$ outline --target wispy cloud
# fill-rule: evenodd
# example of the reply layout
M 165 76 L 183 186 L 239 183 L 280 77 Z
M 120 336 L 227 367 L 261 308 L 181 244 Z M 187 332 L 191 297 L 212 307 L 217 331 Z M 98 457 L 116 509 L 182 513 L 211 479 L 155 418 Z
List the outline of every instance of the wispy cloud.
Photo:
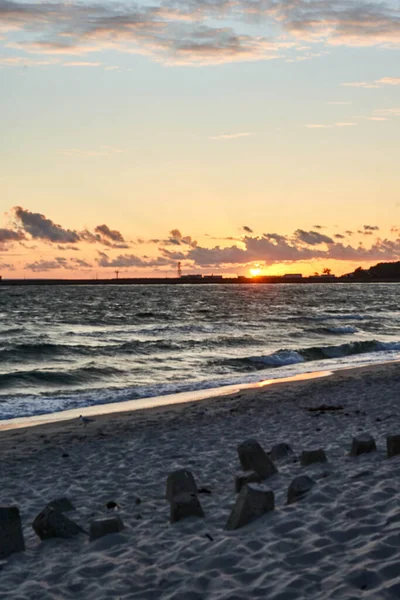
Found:
M 78 61 L 72 61 L 70 62 L 64 62 L 63 65 L 65 67 L 97 67 L 102 66 L 102 62 Z
M 250 132 L 239 132 L 237 133 L 228 133 L 220 134 L 215 136 L 211 136 L 207 139 L 214 140 L 226 140 L 242 138 L 251 136 L 255 135 L 254 133 Z
M 374 116 L 393 117 L 400 116 L 400 107 L 392 107 L 394 108 L 376 109 L 374 112 Z
M 374 89 L 381 88 L 387 86 L 396 86 L 400 85 L 400 77 L 383 77 L 383 78 L 369 82 L 362 81 L 360 82 L 346 82 L 341 84 L 342 86 L 347 87 Z M 400 22 L 399 27 L 400 29 Z
M 357 125 L 357 123 L 353 122 L 335 122 L 337 123 L 329 124 L 307 124 L 304 126 L 310 129 L 324 129 L 341 128 L 352 127 Z

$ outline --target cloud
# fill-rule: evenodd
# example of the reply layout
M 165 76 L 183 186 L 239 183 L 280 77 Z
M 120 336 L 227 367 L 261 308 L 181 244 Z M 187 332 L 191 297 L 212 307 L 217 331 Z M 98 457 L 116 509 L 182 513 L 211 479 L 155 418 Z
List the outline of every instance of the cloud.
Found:
M 0 0 L 0 23 L 8 46 L 39 54 L 79 56 L 107 49 L 146 55 L 166 64 L 204 65 L 238 61 L 275 59 L 281 57 L 291 60 L 301 60 L 322 54 L 319 46 L 314 52 L 312 44 L 371 46 L 397 47 L 400 42 L 400 14 L 397 0 L 254 0 L 160 0 L 150 3 L 143 1 L 133 5 L 99 2 L 86 3 Z M 71 66 L 81 61 L 69 61 Z M 310 42 L 305 48 L 302 40 Z M 292 48 L 296 53 L 287 55 Z M 81 67 L 90 61 L 82 61 Z
M 69 62 L 64 62 L 63 65 L 65 67 L 98 67 L 102 65 L 103 64 L 99 62 L 81 61 L 71 61 Z
M 72 270 L 74 267 L 70 264 L 66 258 L 61 257 L 57 257 L 53 260 L 44 260 L 42 259 L 25 265 L 23 269 L 29 270 L 35 272 L 42 272 L 59 269 L 65 269 Z
M 243 225 L 245 226 L 242 226 L 243 231 L 247 232 L 245 233 L 251 233 L 249 234 L 253 233 L 253 231 L 250 227 Z
M 179 229 L 174 229 L 170 231 L 169 236 L 166 240 L 151 240 L 155 243 L 160 243 L 164 245 L 187 245 L 193 247 L 197 246 L 197 242 L 190 237 L 192 236 L 183 236 Z
M 241 132 L 237 133 L 227 133 L 214 136 L 211 136 L 207 139 L 214 140 L 226 140 L 235 139 L 252 136 L 254 135 L 254 133 L 248 132 Z
M 125 241 L 122 235 L 119 231 L 115 230 L 112 230 L 105 224 L 101 225 L 99 225 L 94 229 L 95 233 L 99 234 L 103 239 L 107 239 L 112 241 L 115 242 L 125 242 Z
M 376 109 L 373 113 L 377 116 L 389 117 L 393 117 L 400 116 L 400 107 L 393 107 L 395 108 Z
M 363 227 L 365 231 L 379 231 L 379 226 L 364 225 Z
M 345 239 L 345 236 L 341 234 L 336 234 L 335 233 L 334 238 L 339 239 Z
M 188 0 L 178 4 L 172 0 L 159 5 L 150 6 L 145 3 L 133 5 L 122 5 L 102 3 L 92 4 L 16 2 L 7 0 L 0 0 L 0 18 L 3 24 L 3 31 L 13 33 L 9 45 L 37 53 L 80 55 L 109 48 L 121 51 L 150 55 L 156 59 L 171 64 L 217 64 L 230 61 L 276 58 L 279 54 L 279 48 L 286 46 L 278 40 L 272 41 L 268 38 L 237 31 L 231 26 L 222 25 L 218 22 L 225 9 L 232 9 L 229 1 L 204 2 Z M 210 25 L 210 17 L 215 17 L 215 24 Z M 17 31 L 22 39 L 15 41 Z
M 27 233 L 34 239 L 39 239 L 51 242 L 66 243 L 77 243 L 80 239 L 79 234 L 75 231 L 63 228 L 40 213 L 36 213 L 26 210 L 19 206 L 15 206 L 13 210 L 20 231 Z
M 381 88 L 385 86 L 396 86 L 400 85 L 400 77 L 383 77 L 383 78 L 369 82 L 348 82 L 340 84 L 346 87 L 351 87 L 372 89 Z M 399 29 L 400 27 L 400 20 L 399 22 Z
M 120 255 L 114 258 L 110 258 L 106 253 L 101 252 L 98 259 L 95 260 L 100 267 L 109 268 L 127 268 L 131 267 L 142 268 L 158 267 L 162 266 L 171 265 L 171 260 L 163 257 L 158 257 L 154 259 L 145 257 L 141 258 L 133 254 Z
M 68 270 L 85 269 L 90 268 L 93 266 L 86 261 L 81 259 L 75 258 L 68 259 L 63 257 L 56 257 L 51 260 L 41 259 L 32 263 L 25 264 L 24 269 L 29 270 L 35 272 L 43 272 L 62 269 Z
M 299 229 L 296 230 L 294 235 L 296 239 L 309 245 L 313 246 L 321 244 L 333 244 L 333 239 L 327 236 L 315 231 L 306 231 Z
M 312 129 L 325 129 L 338 128 L 351 127 L 356 125 L 356 123 L 354 122 L 336 122 L 338 123 L 330 124 L 306 124 L 305 127 Z
M 21 231 L 16 231 L 8 229 L 0 228 L 0 243 L 19 241 L 26 239 L 24 233 Z
M 15 241 L 26 239 L 26 233 L 33 239 L 41 240 L 47 243 L 57 243 L 60 250 L 73 249 L 73 248 L 60 246 L 60 244 L 76 244 L 80 242 L 84 242 L 92 244 L 99 243 L 111 248 L 118 248 L 120 249 L 129 248 L 129 245 L 119 231 L 113 230 L 105 224 L 98 225 L 93 232 L 88 229 L 81 231 L 66 229 L 55 223 L 50 219 L 39 213 L 35 213 L 17 206 L 12 209 L 17 230 L 6 234 L 10 237 L 12 235 Z M 10 230 L 0 230 L 6 232 Z

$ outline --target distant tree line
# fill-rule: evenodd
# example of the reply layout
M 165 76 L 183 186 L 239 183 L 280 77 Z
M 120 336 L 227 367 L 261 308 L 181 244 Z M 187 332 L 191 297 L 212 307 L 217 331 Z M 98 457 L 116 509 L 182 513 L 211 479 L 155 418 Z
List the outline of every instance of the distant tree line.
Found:
M 400 261 L 396 262 L 379 263 L 368 269 L 364 269 L 360 266 L 353 272 L 342 276 L 342 279 L 361 281 L 370 281 L 389 280 L 400 281 Z

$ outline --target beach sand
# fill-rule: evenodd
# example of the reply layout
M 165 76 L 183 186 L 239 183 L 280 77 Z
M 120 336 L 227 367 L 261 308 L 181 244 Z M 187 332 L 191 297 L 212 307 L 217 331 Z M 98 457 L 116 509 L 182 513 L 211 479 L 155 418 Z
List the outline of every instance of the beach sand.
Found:
M 400 599 L 400 456 L 386 459 L 386 435 L 400 433 L 400 363 L 341 371 L 319 379 L 278 384 L 184 405 L 98 416 L 85 427 L 78 419 L 0 432 L 0 503 L 20 507 L 27 550 L 0 562 L 0 597 L 20 600 L 105 599 L 243 600 L 248 598 L 278 600 Z M 276 463 L 279 473 L 266 481 L 275 494 L 275 510 L 236 532 L 223 530 L 235 498 L 234 475 L 239 469 L 237 445 L 249 437 L 256 438 L 267 451 L 278 442 L 289 442 L 298 458 L 302 450 L 324 448 L 329 463 L 302 468 L 298 459 Z M 68 515 L 87 528 L 92 519 L 110 514 L 104 504 L 113 499 L 120 507 L 118 511 L 126 526 L 123 531 L 90 543 L 84 534 L 70 540 L 56 539 L 41 542 L 30 526 L 37 513 L 52 499 L 66 495 L 78 509 Z M 190 518 L 171 525 L 165 493 L 166 477 L 171 471 L 184 466 L 192 471 L 199 487 L 208 488 L 212 493 L 198 495 L 205 513 L 205 519 Z M 308 474 L 317 481 L 308 495 L 295 504 L 286 505 L 287 487 L 293 478 L 301 474 Z M 374 436 L 378 451 L 355 458 L 348 456 L 353 436 L 366 432 Z M 306 410 L 322 404 L 341 405 L 343 410 L 321 413 Z

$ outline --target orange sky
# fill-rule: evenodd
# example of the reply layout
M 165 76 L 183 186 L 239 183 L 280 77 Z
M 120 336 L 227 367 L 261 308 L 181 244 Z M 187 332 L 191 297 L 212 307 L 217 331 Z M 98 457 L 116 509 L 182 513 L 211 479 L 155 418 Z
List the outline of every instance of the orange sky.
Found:
M 181 260 L 184 272 L 246 274 L 259 262 L 263 273 L 314 272 L 329 266 L 337 275 L 381 261 L 400 260 L 400 168 L 400 12 L 398 0 L 300 2 L 203 0 L 124 1 L 68 3 L 0 1 L 0 107 L 1 111 L 0 162 L 0 271 L 3 277 L 112 277 L 117 269 L 124 275 L 174 275 Z

